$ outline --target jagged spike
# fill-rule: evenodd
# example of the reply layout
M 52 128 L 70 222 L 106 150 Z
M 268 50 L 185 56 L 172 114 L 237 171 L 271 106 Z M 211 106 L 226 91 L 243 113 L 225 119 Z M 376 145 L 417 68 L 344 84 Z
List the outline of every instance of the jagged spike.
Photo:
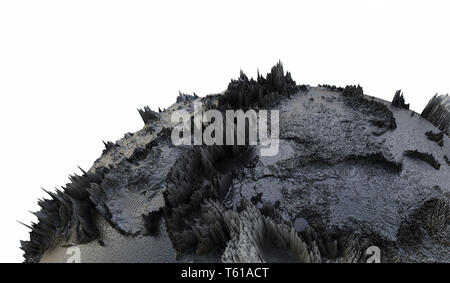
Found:
M 18 223 L 26 227 L 31 230 L 34 230 L 34 228 L 28 225 L 23 223 L 24 222 L 17 221 Z
M 450 136 L 450 99 L 448 95 L 442 95 L 438 96 L 436 93 L 428 103 L 421 115 L 424 118 L 428 120 L 435 126 L 440 130 L 444 132 L 448 136 Z
M 79 170 L 84 174 L 82 175 L 86 175 L 87 174 L 85 170 L 84 170 L 79 166 L 77 166 Z

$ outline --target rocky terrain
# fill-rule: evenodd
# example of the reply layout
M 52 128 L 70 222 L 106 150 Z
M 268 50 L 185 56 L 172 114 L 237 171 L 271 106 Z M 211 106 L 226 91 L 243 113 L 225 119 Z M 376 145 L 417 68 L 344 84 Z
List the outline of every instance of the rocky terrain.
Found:
M 105 143 L 105 150 L 89 171 L 71 177 L 71 182 L 56 192 L 49 192 L 49 199 L 38 201 L 42 209 L 36 213 L 39 221 L 31 225 L 30 240 L 22 242 L 25 262 L 66 262 L 66 247 L 75 246 L 80 248 L 82 262 L 366 262 L 366 249 L 374 245 L 380 248 L 382 262 L 450 262 L 450 131 L 450 101 L 448 96 L 434 96 L 421 115 L 410 110 L 401 91 L 396 92 L 392 103 L 365 95 L 361 86 L 340 87 L 325 85 L 317 87 L 298 85 L 279 63 L 265 76 L 250 79 L 243 73 L 220 94 L 203 97 L 180 94 L 176 103 L 163 111 L 154 112 L 147 107 L 139 111 L 145 125 L 141 131 L 126 134 L 120 141 Z M 257 146 L 174 146 L 171 141 L 171 114 L 180 108 L 192 112 L 193 101 L 201 101 L 206 109 L 277 109 L 280 114 L 280 152 L 274 157 L 261 156 Z

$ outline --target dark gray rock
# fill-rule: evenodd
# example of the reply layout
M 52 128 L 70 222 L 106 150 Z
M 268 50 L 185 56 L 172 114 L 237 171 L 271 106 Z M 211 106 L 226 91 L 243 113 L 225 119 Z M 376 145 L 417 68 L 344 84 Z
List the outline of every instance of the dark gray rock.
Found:
M 438 129 L 442 131 L 448 136 L 450 136 L 450 99 L 447 93 L 446 97 L 442 95 L 439 96 L 435 95 L 429 102 L 426 107 L 423 111 L 421 115 L 426 119 L 433 123 Z
M 41 210 L 35 214 L 40 222 L 31 225 L 30 241 L 22 242 L 26 262 L 65 262 L 67 245 L 80 247 L 82 262 L 364 262 L 367 258 L 366 249 L 371 246 L 380 247 L 382 262 L 450 262 L 449 227 L 450 168 L 449 163 L 450 145 L 448 136 L 442 135 L 442 148 L 424 137 L 424 133 L 443 130 L 448 112 L 444 99 L 435 97 L 422 115 L 432 122 L 380 99 L 365 96 L 361 86 L 334 87 L 330 86 L 312 87 L 298 86 L 279 62 L 265 78 L 258 74 L 257 80 L 249 79 L 242 71 L 238 80 L 232 80 L 224 94 L 201 97 L 181 95 L 175 104 L 158 114 L 145 108 L 141 114 L 145 123 L 144 129 L 128 135 L 114 144 L 106 143 L 106 149 L 89 171 L 73 178 L 61 192 L 49 193 L 52 199 L 40 201 Z M 192 112 L 192 101 L 203 101 L 205 109 L 276 109 L 280 111 L 280 138 L 279 153 L 274 157 L 261 156 L 257 146 L 174 146 L 169 138 L 173 126 L 170 121 L 172 110 L 183 109 Z
M 148 122 L 153 121 L 157 119 L 158 119 L 159 116 L 158 113 L 157 113 L 153 111 L 147 106 L 145 106 L 144 109 L 138 109 L 138 111 L 145 124 L 150 123 Z

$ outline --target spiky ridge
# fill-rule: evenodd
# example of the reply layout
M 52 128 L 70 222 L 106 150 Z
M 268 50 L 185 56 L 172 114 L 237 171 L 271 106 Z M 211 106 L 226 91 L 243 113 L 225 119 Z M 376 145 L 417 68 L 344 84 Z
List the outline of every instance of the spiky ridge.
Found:
M 334 91 L 342 92 L 344 89 L 343 87 L 339 87 L 335 85 L 323 84 L 319 84 L 318 87 L 324 88 L 329 90 Z
M 379 128 L 379 130 L 374 132 L 375 135 L 381 135 L 390 130 L 395 130 L 397 126 L 393 114 L 384 103 L 379 102 L 372 99 L 370 100 L 365 97 L 364 98 L 363 89 L 360 85 L 349 85 L 351 86 L 346 86 L 342 92 L 342 96 L 343 96 L 347 105 L 359 111 L 368 116 L 372 116 L 374 118 L 370 121 L 373 125 Z
M 144 109 L 138 109 L 138 111 L 145 124 L 147 124 L 150 122 L 155 120 L 159 118 L 159 114 L 153 111 L 147 106 L 145 106 Z
M 46 192 L 50 195 L 51 199 L 41 200 L 38 203 L 42 210 L 35 213 L 38 219 L 38 223 L 33 223 L 31 227 L 30 237 L 30 241 L 21 241 L 21 247 L 25 252 L 25 262 L 38 262 L 44 251 L 49 248 L 59 239 L 63 239 L 67 242 L 72 239 L 76 243 L 85 243 L 93 240 L 98 237 L 98 230 L 94 221 L 95 211 L 95 207 L 89 197 L 88 189 L 94 184 L 100 184 L 107 169 L 101 169 L 94 173 L 88 173 L 83 171 L 83 175 L 79 176 L 78 175 L 70 176 L 70 182 L 64 187 L 62 191 L 58 190 L 55 193 L 51 192 Z
M 267 74 L 266 78 L 258 74 L 256 82 L 253 78 L 249 79 L 241 70 L 240 77 L 236 80 L 232 80 L 229 84 L 225 94 L 219 97 L 219 105 L 225 108 L 232 109 L 240 108 L 241 109 L 246 109 L 252 106 L 257 107 L 267 106 L 279 102 L 281 98 L 286 97 L 298 91 L 302 87 L 298 87 L 288 71 L 285 76 L 283 66 L 280 61 L 276 66 L 272 67 L 271 72 Z
M 425 134 L 428 138 L 428 139 L 432 141 L 437 142 L 441 141 L 443 138 L 444 134 L 443 132 L 435 133 L 431 131 L 426 132 Z
M 445 155 L 444 158 L 445 162 L 446 160 L 447 165 L 449 165 L 450 167 L 450 158 L 447 157 L 449 156 Z
M 421 243 L 426 236 L 431 237 L 447 246 L 450 244 L 448 237 L 445 230 L 450 223 L 450 207 L 448 201 L 434 198 L 424 202 L 421 206 L 414 210 L 402 224 L 398 232 L 398 237 L 401 243 L 405 245 L 417 245 Z
M 231 180 L 231 174 L 218 171 L 219 161 L 233 156 L 233 152 L 228 151 L 225 146 L 213 146 L 211 147 L 195 147 L 178 161 L 168 175 L 168 189 L 164 192 L 164 196 L 166 205 L 167 229 L 175 248 L 179 252 L 184 252 L 195 249 L 199 252 L 209 251 L 220 245 L 221 241 L 225 239 L 222 235 L 220 241 L 211 240 L 206 233 L 199 233 L 194 225 L 200 214 L 202 219 L 205 214 L 200 213 L 201 205 L 205 200 L 218 201 L 222 201 L 228 191 Z M 240 148 L 234 146 L 235 153 L 240 152 Z M 188 170 L 189 174 L 184 173 Z
M 405 103 L 405 100 L 402 92 L 400 91 L 402 90 L 397 90 L 395 94 L 392 103 L 392 105 L 399 108 L 409 109 L 409 107 L 410 105 Z
M 442 131 L 448 136 L 450 136 L 450 98 L 447 93 L 445 96 L 441 95 L 439 96 L 435 95 L 429 102 L 423 111 L 421 116 L 428 120 L 434 125 Z
M 429 140 L 436 142 L 440 147 L 443 147 L 444 143 L 443 139 L 444 135 L 444 132 L 442 131 L 438 133 L 435 133 L 431 131 L 429 131 L 425 133 L 425 134 Z

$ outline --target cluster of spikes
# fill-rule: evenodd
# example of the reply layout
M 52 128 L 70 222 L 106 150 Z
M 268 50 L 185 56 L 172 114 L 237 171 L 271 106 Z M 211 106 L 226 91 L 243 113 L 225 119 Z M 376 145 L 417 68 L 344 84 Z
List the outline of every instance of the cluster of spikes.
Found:
M 334 91 L 342 92 L 344 89 L 345 88 L 341 87 L 335 85 L 323 84 L 319 84 L 318 87 L 324 88 L 329 90 Z
M 448 246 L 448 236 L 446 231 L 448 224 L 450 221 L 450 207 L 448 201 L 436 198 L 433 198 L 426 201 L 419 207 L 413 210 L 411 213 L 400 226 L 397 236 L 401 242 L 410 245 L 416 245 L 421 243 L 426 236 L 431 237 L 434 241 L 441 242 L 443 245 Z
M 43 252 L 52 246 L 56 239 L 63 239 L 67 242 L 74 240 L 74 244 L 86 243 L 98 238 L 99 234 L 97 227 L 94 220 L 95 212 L 95 207 L 91 201 L 87 190 L 93 184 L 100 184 L 105 174 L 107 173 L 105 169 L 100 170 L 96 173 L 89 173 L 84 171 L 80 168 L 83 174 L 80 176 L 76 175 L 70 176 L 70 182 L 61 190 L 56 190 L 56 192 L 47 192 L 51 199 L 39 200 L 38 204 L 42 209 L 38 212 L 33 213 L 38 219 L 38 223 L 32 223 L 31 226 L 23 224 L 30 229 L 30 241 L 21 241 L 21 249 L 25 251 L 25 262 L 38 262 Z
M 284 97 L 289 97 L 289 95 L 301 90 L 305 90 L 307 86 L 297 86 L 295 82 L 288 71 L 285 75 L 282 63 L 278 62 L 271 70 L 271 72 L 267 74 L 265 78 L 258 73 L 256 82 L 253 78 L 250 79 L 241 71 L 238 79 L 230 82 L 227 89 L 223 95 L 219 97 L 219 106 L 226 107 L 233 109 L 239 108 L 246 109 L 250 107 L 259 107 L 266 106 L 277 103 Z
M 403 94 L 400 89 L 395 93 L 392 103 L 392 105 L 396 107 L 405 109 L 409 109 L 410 105 L 411 104 L 406 104 L 405 101 Z
M 444 136 L 444 132 L 443 131 L 436 133 L 432 132 L 434 131 L 429 131 L 425 133 L 425 134 L 429 140 L 430 140 L 437 143 L 440 147 L 443 147 L 444 143 L 444 139 L 443 141 Z
M 437 142 L 439 146 L 443 147 L 443 133 L 450 137 L 450 99 L 448 95 L 435 95 L 428 103 L 421 115 L 424 118 L 428 120 L 442 132 L 435 134 L 431 132 L 427 132 L 426 135 L 430 140 Z M 395 94 L 392 102 L 392 106 L 400 108 L 409 109 L 410 105 L 405 103 L 405 99 L 400 89 Z
M 417 158 L 423 160 L 435 169 L 438 170 L 440 169 L 441 165 L 432 154 L 420 152 L 416 150 L 409 150 L 404 152 L 405 155 L 413 158 Z
M 436 95 L 431 99 L 423 111 L 421 115 L 424 118 L 430 121 L 434 125 L 442 131 L 448 136 L 450 137 L 450 98 L 447 93 L 447 95 L 439 95 L 441 96 Z
M 363 90 L 363 89 L 358 83 L 357 87 L 356 85 L 349 85 L 345 87 L 342 91 L 342 95 L 345 97 L 360 98 L 360 97 L 362 98 L 364 93 Z

